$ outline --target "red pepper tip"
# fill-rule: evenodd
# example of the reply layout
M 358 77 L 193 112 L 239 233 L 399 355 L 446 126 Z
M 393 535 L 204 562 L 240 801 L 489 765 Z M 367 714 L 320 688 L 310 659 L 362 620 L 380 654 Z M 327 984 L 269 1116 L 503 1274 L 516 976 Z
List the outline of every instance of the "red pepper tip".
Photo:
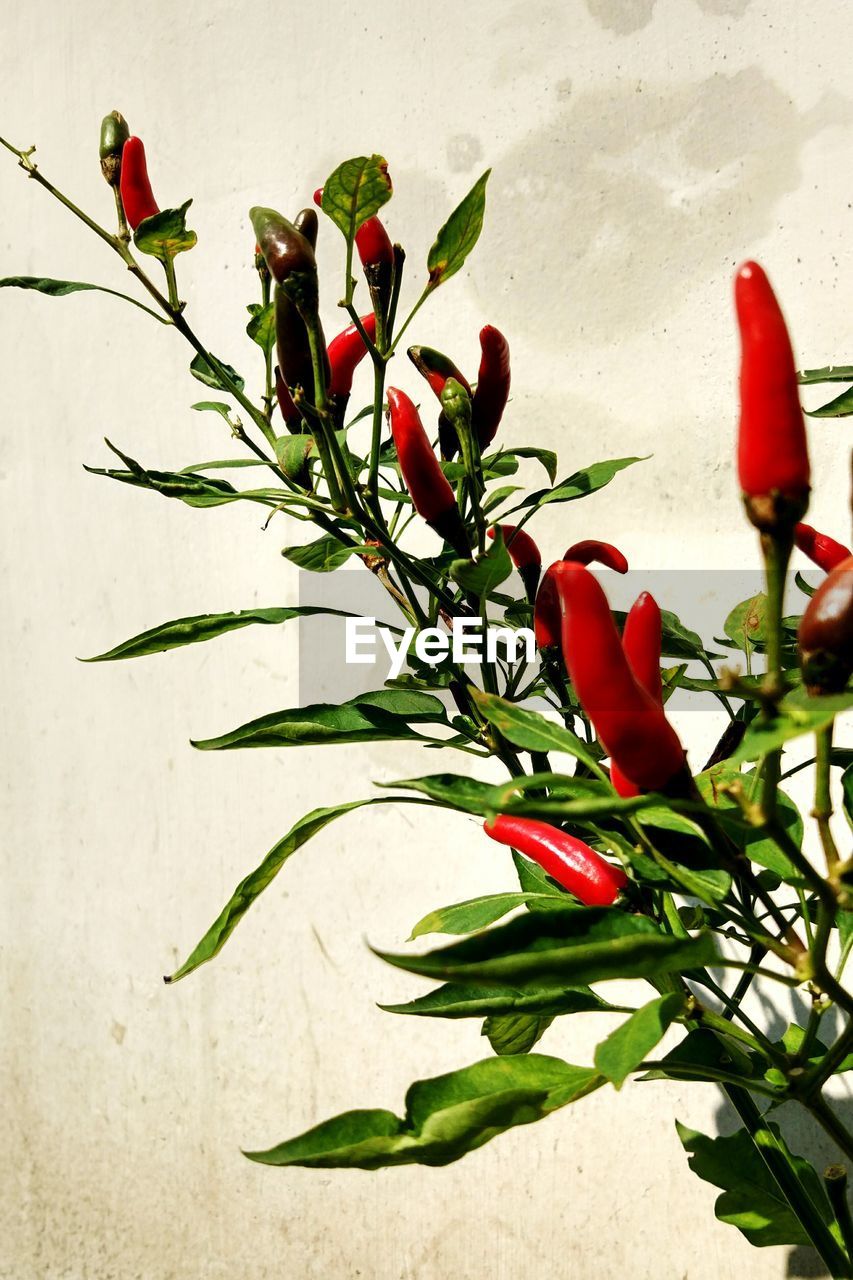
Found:
M 319 187 L 314 191 L 313 196 L 313 201 L 318 207 L 322 208 L 323 187 Z

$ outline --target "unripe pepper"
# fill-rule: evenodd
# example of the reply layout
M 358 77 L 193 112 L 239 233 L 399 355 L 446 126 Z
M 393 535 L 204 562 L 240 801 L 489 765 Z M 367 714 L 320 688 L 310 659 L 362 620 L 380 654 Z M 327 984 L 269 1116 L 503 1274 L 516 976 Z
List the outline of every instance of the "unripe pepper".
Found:
M 564 659 L 575 693 L 613 763 L 629 781 L 643 791 L 661 790 L 685 776 L 685 755 L 677 735 L 667 720 L 662 708 L 635 677 L 626 657 L 606 597 L 596 578 L 583 566 L 564 561 L 555 567 L 554 584 L 562 611 L 562 646 Z
M 795 363 L 789 335 L 776 297 L 763 269 L 755 262 L 745 262 L 738 271 L 735 285 L 735 301 L 741 340 L 740 396 L 741 408 L 738 441 L 738 474 L 749 518 L 760 529 L 771 531 L 781 525 L 791 527 L 807 508 L 810 480 L 810 469 L 803 412 L 800 403 Z
M 587 906 L 608 906 L 613 904 L 629 881 L 622 867 L 611 864 L 579 839 L 545 822 L 511 815 L 498 815 L 492 823 L 484 822 L 484 829 L 491 838 L 515 849 L 541 866 L 549 876 Z
M 850 550 L 827 535 L 820 533 L 808 524 L 798 523 L 794 529 L 794 544 L 819 567 L 828 573 L 852 554 Z
M 257 206 L 250 209 L 250 216 L 259 248 L 275 281 L 280 285 L 294 275 L 307 277 L 316 283 L 316 262 L 311 242 L 290 221 L 273 209 Z
M 443 473 L 421 422 L 416 406 L 406 394 L 395 388 L 388 388 L 387 395 L 390 424 L 402 477 L 418 514 L 463 556 L 470 555 L 470 544 L 456 502 L 453 490 Z
M 533 601 L 541 572 L 541 553 L 533 538 L 524 530 L 510 524 L 503 524 L 496 526 L 501 529 L 506 547 L 512 561 L 521 577 L 530 600 Z M 487 529 L 488 538 L 495 539 L 495 527 Z
M 120 183 L 121 160 L 123 149 L 130 135 L 128 124 L 119 111 L 113 111 L 104 117 L 101 126 L 99 148 L 99 153 L 101 168 L 104 178 L 111 187 L 116 188 Z
M 835 566 L 813 595 L 801 619 L 798 631 L 798 643 L 803 679 L 809 693 L 816 694 L 839 692 L 844 689 L 853 669 L 853 554 Z
M 506 340 L 497 328 L 487 325 L 480 332 L 481 358 L 477 383 L 472 403 L 472 415 L 473 425 L 482 450 L 493 441 L 509 397 L 511 379 L 509 346 Z
M 562 559 L 586 565 L 595 561 L 621 574 L 627 573 L 629 567 L 627 559 L 614 545 L 594 540 L 584 540 L 569 546 Z
M 130 227 L 135 231 L 144 220 L 160 212 L 152 191 L 148 174 L 144 146 L 140 138 L 131 135 L 126 141 L 122 150 L 120 172 L 120 191 L 123 208 Z
M 637 599 L 628 614 L 622 636 L 622 647 L 634 677 L 659 706 L 663 706 L 661 671 L 660 664 L 662 641 L 662 622 L 660 609 L 650 592 L 643 592 Z M 639 788 L 624 775 L 616 764 L 611 763 L 611 783 L 622 798 L 639 794 Z

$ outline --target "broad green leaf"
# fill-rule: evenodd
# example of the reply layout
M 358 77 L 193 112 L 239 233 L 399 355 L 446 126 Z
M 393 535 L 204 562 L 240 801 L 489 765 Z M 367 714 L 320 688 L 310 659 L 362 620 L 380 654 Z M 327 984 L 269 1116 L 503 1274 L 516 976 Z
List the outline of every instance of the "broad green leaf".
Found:
M 515 474 L 518 470 L 517 460 L 509 453 L 499 453 L 483 459 L 482 464 L 483 479 L 486 481 Z M 467 475 L 464 463 L 453 461 L 441 463 L 443 473 L 450 483 L 455 485 Z M 399 463 L 395 466 L 399 472 Z
M 429 275 L 427 289 L 435 289 L 459 270 L 476 244 L 482 229 L 485 207 L 486 186 L 491 170 L 487 170 L 477 181 L 441 228 L 429 252 L 427 263 Z
M 806 410 L 807 415 L 816 418 L 836 418 L 850 416 L 853 412 L 853 386 L 815 410 Z
M 350 802 L 335 806 L 313 810 L 298 821 L 284 837 L 273 846 L 259 866 L 239 883 L 227 904 L 185 961 L 171 976 L 164 979 L 168 983 L 174 983 L 217 955 L 250 906 L 275 877 L 283 865 L 293 853 L 331 822 L 350 811 L 369 805 L 386 802 L 384 797 Z
M 203 356 L 197 355 L 190 364 L 190 371 L 193 376 L 204 384 L 218 391 L 230 392 L 230 388 L 221 380 L 218 373 Z M 214 357 L 217 361 L 217 364 L 236 387 L 242 392 L 245 385 L 244 379 L 230 366 Z
M 779 714 L 768 722 L 762 717 L 756 717 L 750 724 L 740 746 L 730 758 L 733 763 L 755 760 L 769 751 L 779 748 L 786 742 L 826 727 L 839 715 L 853 707 L 853 690 L 827 696 L 810 696 L 802 686 L 785 697 L 780 705 Z
M 402 740 L 418 741 L 422 737 L 411 727 L 412 723 L 447 724 L 445 708 L 439 699 L 425 693 L 401 690 L 380 690 L 358 696 L 342 704 L 317 704 L 278 711 L 249 722 L 228 733 L 212 738 L 192 741 L 193 746 L 201 750 L 218 750 Z
M 546 1017 L 527 1014 L 510 1014 L 506 1015 L 491 1015 L 486 1018 L 481 1033 L 487 1037 L 495 1055 L 506 1056 L 529 1053 L 553 1021 L 553 1017 Z
M 331 572 L 337 569 L 348 559 L 355 549 L 352 545 L 342 543 L 336 538 L 330 535 L 325 535 L 311 543 L 282 549 L 282 555 L 300 568 L 313 572 Z M 300 441 L 301 437 L 293 436 L 293 440 Z
M 573 986 L 616 978 L 648 977 L 715 963 L 718 958 L 710 934 L 681 940 L 664 934 L 650 921 L 612 908 L 566 907 L 559 911 L 528 913 L 473 937 L 417 957 L 376 951 L 383 960 L 403 970 L 442 980 L 467 983 L 498 983 L 522 989 L 531 981 L 540 984 L 544 979 Z
M 475 932 L 493 923 L 511 911 L 523 906 L 530 906 L 532 900 L 551 897 L 550 895 L 509 892 L 480 897 L 437 909 L 424 916 L 412 929 L 409 940 L 429 934 L 450 934 L 459 935 Z
M 523 749 L 538 752 L 558 751 L 568 754 L 581 761 L 599 777 L 604 776 L 599 763 L 580 739 L 567 728 L 548 719 L 542 715 L 492 694 L 484 693 L 471 686 L 470 693 L 482 714 L 510 743 Z
M 744 789 L 747 800 L 756 802 L 760 797 L 760 778 L 756 772 L 741 773 L 737 766 L 726 760 L 695 777 L 698 790 L 707 804 L 715 809 L 720 825 L 751 860 L 772 871 L 787 883 L 797 887 L 806 887 L 802 876 L 775 842 L 746 821 L 738 804 L 723 788 L 736 782 Z M 781 788 L 777 791 L 777 814 L 786 832 L 799 849 L 802 844 L 804 832 L 802 820 L 797 807 Z
M 307 462 L 314 449 L 314 441 L 310 435 L 287 435 L 276 438 L 275 447 L 276 460 L 287 478 L 301 483 L 307 477 Z M 319 544 L 315 543 L 304 547 L 286 548 L 281 553 L 288 558 L 292 558 L 291 552 L 298 557 L 305 555 L 311 556 L 311 548 L 317 548 Z M 328 536 L 320 541 L 329 543 L 329 553 L 343 549 L 344 545 L 336 538 Z M 321 554 L 318 561 L 322 564 L 326 563 L 327 557 Z M 348 557 L 344 557 L 329 566 L 333 568 Z M 298 558 L 294 563 L 300 563 Z
M 676 1122 L 678 1135 L 689 1156 L 689 1166 L 699 1177 L 724 1191 L 714 1205 L 718 1220 L 736 1226 L 753 1246 L 792 1245 L 811 1245 L 812 1241 L 794 1213 L 747 1132 L 743 1129 L 730 1136 L 710 1138 Z M 776 1126 L 770 1125 L 777 1148 L 792 1160 L 801 1183 L 828 1227 L 834 1220 L 820 1180 L 812 1166 L 803 1158 L 790 1153 Z M 759 1132 L 761 1142 L 772 1140 Z
M 224 402 L 212 401 L 202 401 L 194 404 L 190 407 L 196 411 L 209 411 L 216 412 L 230 424 L 231 407 Z M 236 465 L 242 462 L 252 465 L 258 464 L 263 465 L 260 459 L 241 459 L 230 462 L 224 460 L 219 464 Z M 184 468 L 184 470 L 201 470 L 203 467 Z M 204 465 L 210 467 L 210 463 Z
M 798 375 L 799 384 L 808 385 L 835 382 L 844 382 L 853 381 L 853 366 L 836 365 L 838 366 L 829 365 L 818 369 L 800 371 Z
M 248 309 L 251 317 L 246 327 L 247 334 L 268 356 L 276 345 L 275 314 L 274 303 L 263 304 L 249 304 Z
M 537 508 L 551 503 L 571 501 L 582 498 L 603 488 L 611 481 L 618 472 L 640 461 L 647 460 L 647 457 L 630 457 L 599 462 L 576 472 L 549 490 L 541 490 L 532 494 L 520 504 L 520 508 Z
M 177 209 L 165 209 L 141 222 L 134 233 L 134 243 L 140 251 L 164 261 L 172 259 L 179 253 L 192 249 L 197 244 L 197 234 L 186 227 L 186 213 L 192 202 L 191 198 Z
M 766 640 L 767 605 L 767 597 L 762 591 L 755 595 L 737 605 L 729 614 L 724 623 L 724 633 L 738 649 L 745 651 Z
M 619 1089 L 627 1078 L 640 1064 L 650 1051 L 657 1045 L 673 1022 L 685 1011 L 684 997 L 678 993 L 670 993 L 653 1000 L 636 1011 L 597 1046 L 594 1057 L 595 1066 Z
M 454 560 L 450 565 L 450 574 L 463 590 L 472 594 L 481 599 L 487 599 L 496 588 L 512 574 L 512 562 L 499 531 L 494 540 L 476 561 L 462 559 Z
M 349 1111 L 267 1151 L 245 1153 L 252 1161 L 277 1166 L 376 1168 L 415 1163 L 433 1166 L 448 1165 L 513 1126 L 531 1123 L 595 1090 L 603 1082 L 595 1071 L 541 1055 L 491 1058 L 450 1074 L 414 1083 L 407 1093 L 404 1120 L 385 1110 Z
M 81 661 L 96 662 L 117 660 L 149 655 L 208 640 L 252 624 L 273 625 L 283 623 L 297 617 L 323 614 L 343 617 L 356 615 L 316 606 L 251 609 L 235 612 L 192 616 L 167 622 L 137 635 L 103 653 Z
M 504 796 L 504 789 L 500 786 L 482 782 L 469 776 L 444 773 L 416 779 L 407 779 L 375 784 L 384 787 L 403 790 L 412 790 L 425 795 L 446 807 L 481 816 L 498 809 Z
M 529 987 L 524 992 L 504 987 L 477 986 L 453 983 L 448 983 L 421 997 L 403 1004 L 379 1005 L 385 1011 L 399 1014 L 457 1019 L 519 1013 L 532 1013 L 551 1017 L 569 1015 L 579 1012 L 628 1012 L 623 1007 L 611 1005 L 585 986 L 572 988 L 555 986 Z
M 106 287 L 84 282 L 77 282 L 32 276 L 14 276 L 0 279 L 0 288 L 13 287 L 36 291 L 51 297 L 61 297 L 75 292 L 88 291 L 97 291 L 126 301 L 149 314 L 162 323 L 170 322 L 131 296 Z
M 322 209 L 342 232 L 348 243 L 354 239 L 355 234 L 367 219 L 375 215 L 391 197 L 393 190 L 386 159 L 375 154 L 369 157 L 361 156 L 345 161 L 330 175 L 323 187 Z

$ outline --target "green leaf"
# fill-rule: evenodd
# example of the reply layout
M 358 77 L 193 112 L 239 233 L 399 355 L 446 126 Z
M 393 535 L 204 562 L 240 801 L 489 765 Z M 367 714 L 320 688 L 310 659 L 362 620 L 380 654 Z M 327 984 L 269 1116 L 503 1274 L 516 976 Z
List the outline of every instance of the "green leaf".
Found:
M 767 1061 L 757 1055 L 746 1052 L 742 1043 L 730 1036 L 700 1028 L 689 1032 L 674 1049 L 667 1053 L 658 1066 L 650 1070 L 640 1078 L 644 1080 L 665 1079 L 714 1082 L 729 1080 L 738 1075 L 746 1088 L 757 1073 L 762 1075 Z
M 519 447 L 503 450 L 501 454 L 494 456 L 512 457 L 532 459 L 541 463 L 553 485 L 556 479 L 558 456 L 553 451 L 537 447 L 528 446 L 526 447 Z
M 499 529 L 494 540 L 476 561 L 464 559 L 454 560 L 450 565 L 450 574 L 463 590 L 476 596 L 480 599 L 487 599 L 494 590 L 512 574 L 512 563 Z
M 724 1191 L 714 1205 L 718 1220 L 736 1226 L 753 1246 L 792 1245 L 811 1245 L 812 1241 L 789 1206 L 776 1182 L 747 1132 L 743 1129 L 730 1136 L 710 1138 L 676 1122 L 677 1133 L 689 1157 L 690 1168 L 699 1177 Z M 775 1125 L 770 1125 L 778 1146 L 792 1159 L 801 1182 L 827 1226 L 834 1220 L 820 1179 L 812 1166 L 802 1157 L 792 1156 Z
M 427 263 L 429 275 L 427 289 L 435 289 L 459 270 L 476 244 L 481 232 L 485 210 L 485 199 L 486 187 L 491 171 L 489 168 L 477 181 L 441 228 L 429 252 Z
M 520 504 L 520 508 L 537 508 L 551 503 L 572 501 L 589 495 L 606 486 L 618 472 L 640 461 L 647 460 L 647 457 L 629 457 L 599 462 L 578 471 L 549 490 L 541 490 L 532 494 Z
M 81 291 L 97 291 L 126 301 L 149 314 L 162 323 L 171 323 L 131 296 L 103 286 L 82 282 L 77 282 L 32 276 L 14 276 L 0 279 L 0 288 L 11 287 L 37 291 L 47 296 L 58 297 Z
M 664 934 L 647 918 L 629 916 L 617 909 L 564 906 L 562 910 L 528 913 L 473 937 L 417 957 L 376 951 L 380 958 L 400 969 L 441 980 L 467 983 L 498 983 L 522 989 L 531 981 L 541 985 L 542 979 L 574 986 L 616 978 L 648 977 L 714 963 L 718 959 L 711 935 L 680 939 Z
M 736 783 L 743 787 L 747 801 L 754 802 L 760 799 L 760 778 L 757 772 L 741 773 L 737 765 L 725 760 L 696 776 L 695 781 L 700 794 L 707 804 L 715 809 L 720 825 L 751 860 L 772 871 L 787 883 L 797 887 L 805 887 L 805 882 L 800 873 L 773 840 L 751 825 L 743 816 L 740 806 L 723 788 Z M 786 832 L 799 849 L 802 844 L 804 832 L 802 820 L 797 807 L 786 793 L 780 788 L 777 793 L 777 814 Z
M 355 549 L 353 545 L 343 543 L 331 535 L 326 535 L 311 543 L 282 549 L 282 555 L 300 568 L 313 572 L 331 572 L 337 569 L 348 559 Z M 299 443 L 302 437 L 290 437 Z
M 492 694 L 486 693 L 472 687 L 470 692 L 478 708 L 490 724 L 498 730 L 510 743 L 523 749 L 538 752 L 556 751 L 565 753 L 581 761 L 599 777 L 604 776 L 600 765 L 580 738 L 562 725 L 553 722 L 542 715 Z
M 190 407 L 196 411 L 209 411 L 216 412 L 231 425 L 230 420 L 231 406 L 225 403 L 216 401 L 202 401 L 194 404 Z M 264 465 L 259 459 L 241 459 L 237 460 L 221 460 L 219 465 L 237 466 L 241 463 L 257 464 Z M 194 471 L 201 470 L 212 465 L 208 463 L 203 465 L 185 469 L 185 471 Z
M 672 1023 L 684 1012 L 685 1006 L 684 996 L 679 993 L 670 993 L 653 1000 L 636 1011 L 597 1046 L 594 1058 L 596 1067 L 619 1089 L 627 1078 L 640 1064 L 647 1055 L 661 1040 Z
M 379 1005 L 384 1011 L 399 1014 L 457 1019 L 516 1013 L 533 1013 L 551 1017 L 569 1015 L 579 1012 L 625 1012 L 624 1008 L 612 1005 L 595 994 L 588 986 L 572 987 L 547 986 L 529 987 L 523 992 L 504 987 L 477 986 L 453 983 L 448 983 L 421 997 L 403 1004 Z
M 761 592 L 737 605 L 729 614 L 724 623 L 724 633 L 737 648 L 746 652 L 757 644 L 763 643 L 766 638 L 767 610 L 768 604 L 767 596 Z
M 488 514 L 499 506 L 513 494 L 520 491 L 523 486 L 513 485 L 502 486 L 491 492 L 482 504 L 482 510 L 484 514 Z
M 834 366 L 830 365 L 817 369 L 798 372 L 798 380 L 800 384 L 807 385 L 824 383 L 853 381 L 853 366 Z
M 779 714 L 769 721 L 759 716 L 751 722 L 740 746 L 731 757 L 732 763 L 755 760 L 770 751 L 783 746 L 786 742 L 826 727 L 839 715 L 853 707 L 853 689 L 839 694 L 820 696 L 810 696 L 801 686 L 785 697 L 779 707 Z
M 491 1015 L 486 1018 L 481 1033 L 487 1037 L 495 1055 L 506 1056 L 529 1053 L 553 1021 L 553 1017 L 543 1017 L 527 1014 L 511 1014 L 507 1015 Z
M 393 189 L 386 160 L 382 156 L 375 154 L 369 157 L 361 156 L 346 161 L 336 168 L 326 181 L 323 188 L 322 209 L 342 232 L 347 242 L 352 242 L 356 233 L 366 220 L 375 215 L 391 197 Z
M 106 440 L 107 445 L 127 466 L 126 472 L 112 469 L 84 467 L 89 474 L 107 476 L 121 482 L 159 492 L 164 496 L 179 499 L 191 506 L 215 506 L 245 497 L 226 481 L 185 472 L 178 473 L 150 471 Z
M 197 244 L 197 234 L 186 227 L 186 213 L 193 200 L 189 199 L 177 209 L 165 209 L 141 222 L 134 233 L 134 243 L 140 251 L 164 261 L 173 259 L 178 253 L 190 250 Z
M 603 1081 L 594 1071 L 541 1055 L 491 1058 L 453 1073 L 414 1083 L 407 1093 L 404 1120 L 385 1110 L 349 1111 L 317 1126 L 302 1135 L 264 1152 L 245 1152 L 249 1159 L 274 1166 L 339 1167 L 372 1169 L 413 1163 L 434 1166 L 447 1165 L 512 1127 L 533 1122 L 597 1089 Z
M 248 305 L 248 310 L 251 317 L 246 327 L 247 334 L 263 351 L 268 356 L 276 345 L 275 314 L 274 302 L 269 302 L 265 306 L 257 303 Z
M 112 661 L 150 655 L 205 641 L 252 624 L 277 625 L 298 617 L 324 614 L 343 617 L 356 615 L 316 606 L 264 608 L 216 614 L 198 615 L 167 622 L 143 632 L 96 656 L 80 660 L 86 662 Z
M 190 372 L 198 380 L 204 384 L 218 391 L 229 392 L 230 388 L 221 381 L 218 374 L 204 357 L 197 354 L 190 364 Z M 218 364 L 240 391 L 244 389 L 245 383 L 243 378 L 229 365 L 215 357 Z
M 853 387 L 851 387 L 817 409 L 805 411 L 807 415 L 816 418 L 834 418 L 850 416 L 853 412 Z
M 388 801 L 383 797 L 350 802 L 331 807 L 315 809 L 300 819 L 283 838 L 274 845 L 257 868 L 240 882 L 226 905 L 184 963 L 169 977 L 164 978 L 167 984 L 176 982 L 216 956 L 253 902 L 268 886 L 291 855 L 332 821 L 349 812 L 362 807 Z
M 261 717 L 218 737 L 191 742 L 199 750 L 217 750 L 402 740 L 418 741 L 423 739 L 411 726 L 411 722 L 447 724 L 446 711 L 440 700 L 426 693 L 401 690 L 381 690 L 358 696 L 340 705 L 324 703 L 282 710 Z
M 511 850 L 512 856 L 522 891 L 532 896 L 529 910 L 548 910 L 566 905 L 569 900 L 566 891 L 553 880 L 540 866 L 521 855 L 515 850 Z
M 428 934 L 465 934 L 475 932 L 493 923 L 511 911 L 528 904 L 533 900 L 551 895 L 508 892 L 479 897 L 434 910 L 422 918 L 412 929 L 409 940 Z

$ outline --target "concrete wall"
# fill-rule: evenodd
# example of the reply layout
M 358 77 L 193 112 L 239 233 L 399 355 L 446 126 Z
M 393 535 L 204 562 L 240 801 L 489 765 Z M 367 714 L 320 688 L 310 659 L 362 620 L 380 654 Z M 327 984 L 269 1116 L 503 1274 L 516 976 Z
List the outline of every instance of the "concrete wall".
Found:
M 455 1167 L 370 1174 L 264 1170 L 241 1157 L 350 1106 L 400 1107 L 409 1081 L 484 1057 L 477 1026 L 396 1019 L 374 1007 L 423 988 L 369 956 L 363 938 L 394 947 L 428 908 L 510 885 L 511 869 L 466 818 L 380 809 L 343 820 L 297 856 L 212 965 L 170 990 L 161 981 L 210 923 L 235 884 L 299 815 L 313 806 L 368 793 L 369 782 L 436 768 L 436 759 L 396 747 L 198 754 L 187 743 L 296 700 L 298 677 L 295 631 L 257 628 L 166 657 L 92 668 L 76 662 L 156 622 L 194 612 L 294 602 L 297 576 L 278 551 L 302 535 L 280 518 L 263 534 L 256 510 L 197 511 L 87 475 L 80 464 L 110 465 L 103 436 L 152 467 L 178 467 L 228 451 L 221 421 L 188 407 L 200 397 L 181 338 L 118 301 L 85 294 L 59 300 L 0 293 L 5 715 L 3 763 L 2 1034 L 3 1185 L 0 1275 L 6 1280 L 146 1280 L 361 1276 L 376 1280 L 543 1276 L 720 1279 L 815 1275 L 799 1250 L 755 1250 L 713 1218 L 714 1191 L 688 1173 L 672 1117 L 702 1129 L 731 1122 L 710 1087 L 638 1086 L 598 1094 L 539 1126 L 513 1131 Z M 637 567 L 724 567 L 758 563 L 732 477 L 735 353 L 729 282 L 737 259 L 759 255 L 779 286 L 804 365 L 850 360 L 851 99 L 846 4 L 732 0 L 567 0 L 563 3 L 240 3 L 206 0 L 16 5 L 0 0 L 0 132 L 21 147 L 37 141 L 43 172 L 106 222 L 111 204 L 95 156 L 100 116 L 118 106 L 148 143 L 152 177 L 164 205 L 190 197 L 200 246 L 180 263 L 181 292 L 207 345 L 243 370 L 255 368 L 243 306 L 254 299 L 248 206 L 259 202 L 295 211 L 340 159 L 375 148 L 388 156 L 397 191 L 386 221 L 410 251 L 409 299 L 436 228 L 483 168 L 493 166 L 486 230 L 466 269 L 425 309 L 411 334 L 475 364 L 477 328 L 489 320 L 509 333 L 515 365 L 511 436 L 559 449 L 564 473 L 602 457 L 654 452 L 654 458 L 587 503 L 542 514 L 535 527 L 547 554 L 589 533 L 623 544 Z M 0 153 L 0 275 L 40 273 L 134 290 L 116 258 Z M 813 427 L 814 524 L 847 536 L 845 425 Z M 587 1062 L 603 1025 L 588 1017 L 554 1027 L 542 1049 Z M 328 328 L 334 327 L 342 263 L 333 230 L 322 230 Z M 694 716 L 685 728 L 698 761 L 717 726 Z M 411 391 L 417 375 L 394 369 Z

